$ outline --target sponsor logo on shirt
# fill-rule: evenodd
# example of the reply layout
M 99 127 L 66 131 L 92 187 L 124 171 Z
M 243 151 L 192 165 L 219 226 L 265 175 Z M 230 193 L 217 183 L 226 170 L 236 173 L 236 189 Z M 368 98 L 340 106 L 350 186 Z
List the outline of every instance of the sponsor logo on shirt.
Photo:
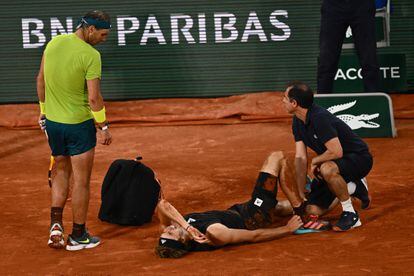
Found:
M 255 205 L 259 207 L 262 205 L 263 202 L 264 201 L 259 198 L 256 198 L 254 202 L 254 206 Z

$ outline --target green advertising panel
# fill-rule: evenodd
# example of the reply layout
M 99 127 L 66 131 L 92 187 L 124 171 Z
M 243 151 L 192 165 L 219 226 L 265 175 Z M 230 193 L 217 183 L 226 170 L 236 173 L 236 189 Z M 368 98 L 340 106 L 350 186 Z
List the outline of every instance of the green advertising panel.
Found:
M 355 93 L 353 94 L 332 94 L 316 95 L 315 102 L 319 105 L 327 109 L 333 114 L 349 125 L 359 136 L 368 138 L 373 137 L 396 137 L 391 99 L 387 94 L 381 93 Z
M 321 1 L 305 0 L 288 1 L 276 0 L 247 0 L 243 1 L 223 0 L 198 0 L 106 1 L 21 0 L 17 1 L 0 1 L 1 42 L 0 61 L 0 103 L 36 102 L 36 78 L 43 50 L 52 37 L 61 34 L 74 32 L 80 17 L 88 11 L 97 9 L 107 11 L 112 17 L 112 28 L 108 41 L 96 47 L 101 53 L 103 66 L 102 87 L 104 98 L 112 100 L 170 97 L 206 97 L 225 96 L 253 92 L 283 90 L 287 82 L 297 78 L 316 88 L 316 77 L 320 22 Z M 414 48 L 411 43 L 414 38 L 413 0 L 402 0 L 395 3 L 394 13 L 391 17 L 391 46 L 379 50 L 388 53 L 406 53 L 407 77 L 414 76 Z M 344 54 L 350 54 L 354 50 L 344 50 Z
M 406 90 L 407 79 L 406 74 L 406 67 L 405 54 L 381 54 L 377 56 L 380 69 L 381 87 L 386 92 L 394 92 Z M 334 83 L 334 89 L 335 93 L 360 92 L 364 91 L 362 79 L 361 68 L 357 55 L 343 55 L 340 59 Z
M 107 42 L 95 47 L 101 52 L 103 65 L 102 88 L 105 99 L 125 99 L 171 97 L 191 97 L 222 96 L 251 92 L 274 91 L 276 87 L 284 87 L 285 83 L 293 77 L 311 81 L 318 49 L 316 35 L 318 31 L 319 11 L 319 4 L 301 0 L 292 4 L 285 1 L 252 1 L 208 0 L 186 1 L 171 0 L 135 1 L 128 0 L 124 1 L 45 1 L 20 0 L 1 4 L 0 17 L 2 25 L 6 30 L 0 33 L 3 45 L 0 67 L 3 79 L 0 85 L 0 102 L 15 101 L 35 101 L 36 97 L 35 79 L 44 47 L 51 38 L 62 33 L 73 33 L 80 17 L 90 10 L 98 9 L 106 11 L 111 15 L 113 27 Z M 308 22 L 315 22 L 314 26 L 308 26 Z M 296 58 L 298 53 L 302 53 L 302 58 Z

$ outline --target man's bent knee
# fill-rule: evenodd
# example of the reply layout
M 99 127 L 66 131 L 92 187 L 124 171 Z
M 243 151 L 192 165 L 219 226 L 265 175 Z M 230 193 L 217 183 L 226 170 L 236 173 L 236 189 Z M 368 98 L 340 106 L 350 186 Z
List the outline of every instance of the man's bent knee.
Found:
M 274 210 L 275 214 L 275 215 L 280 216 L 285 216 L 292 215 L 293 213 L 293 209 L 289 201 L 287 200 L 281 200 L 280 202 L 279 200 Z
M 333 162 L 331 161 L 330 161 L 323 163 L 320 167 L 320 172 L 323 178 L 326 180 L 330 179 L 330 178 L 339 174 L 339 170 L 337 165 Z
M 264 172 L 272 175 L 276 177 L 279 177 L 280 171 L 283 163 L 282 163 L 285 158 L 283 152 L 281 151 L 275 151 L 270 154 L 265 161 L 260 171 L 260 172 Z

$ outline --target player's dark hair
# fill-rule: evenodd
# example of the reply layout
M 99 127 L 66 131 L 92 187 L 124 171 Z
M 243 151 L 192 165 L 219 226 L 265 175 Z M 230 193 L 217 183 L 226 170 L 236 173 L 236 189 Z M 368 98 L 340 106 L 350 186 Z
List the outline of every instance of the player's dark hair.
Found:
M 299 104 L 297 105 L 303 108 L 309 108 L 313 104 L 314 94 L 311 88 L 306 84 L 302 82 L 298 81 L 293 81 L 288 83 L 287 88 L 289 89 L 288 92 L 288 96 L 290 100 L 294 100 Z
M 180 258 L 189 252 L 186 250 L 169 247 L 160 245 L 157 245 L 155 249 L 155 252 L 159 257 L 164 258 Z
M 109 14 L 103 11 L 98 10 L 94 10 L 87 13 L 82 17 L 77 28 L 86 28 L 91 25 L 93 25 L 98 29 L 109 29 L 110 27 L 111 20 Z
M 179 258 L 185 255 L 189 250 L 189 242 L 181 238 L 178 240 L 160 237 L 159 242 L 155 249 L 155 252 L 159 257 L 164 258 Z

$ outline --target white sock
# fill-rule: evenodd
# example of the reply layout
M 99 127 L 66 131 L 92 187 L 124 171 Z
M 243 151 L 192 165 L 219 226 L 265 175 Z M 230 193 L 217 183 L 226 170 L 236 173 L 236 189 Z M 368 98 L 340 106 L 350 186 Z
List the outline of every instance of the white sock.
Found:
M 352 204 L 351 198 L 347 198 L 349 199 L 345 201 L 341 201 L 341 203 L 343 211 L 346 211 L 355 213 L 355 211 Z

